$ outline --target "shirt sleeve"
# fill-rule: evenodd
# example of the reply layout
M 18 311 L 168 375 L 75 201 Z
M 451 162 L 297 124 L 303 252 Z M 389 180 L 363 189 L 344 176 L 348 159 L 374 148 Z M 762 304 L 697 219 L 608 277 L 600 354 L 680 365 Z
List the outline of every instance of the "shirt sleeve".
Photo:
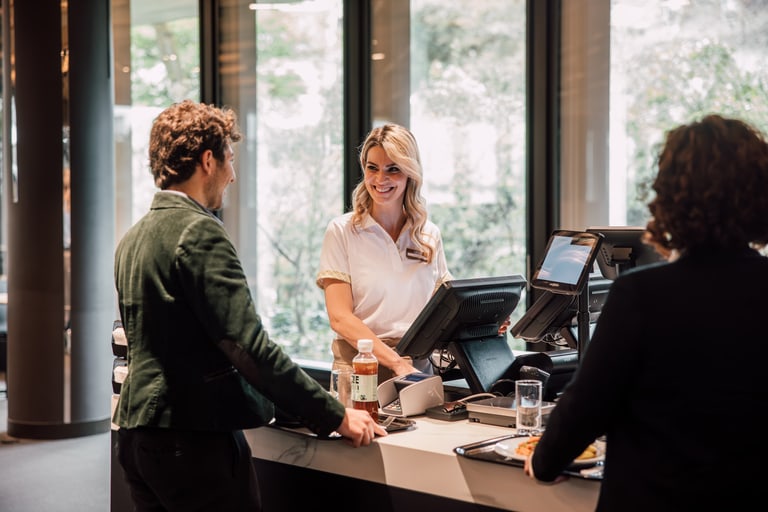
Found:
M 345 231 L 345 224 L 339 219 L 334 219 L 328 225 L 326 229 L 321 250 L 319 267 L 316 279 L 316 283 L 319 288 L 324 289 L 325 285 L 325 279 L 329 278 L 336 279 L 347 283 L 351 283 L 348 249 L 348 243 Z
M 452 275 L 448 269 L 441 233 L 439 229 L 435 227 L 436 233 L 435 255 L 437 267 L 438 279 L 435 285 L 435 289 L 443 283 L 454 279 Z

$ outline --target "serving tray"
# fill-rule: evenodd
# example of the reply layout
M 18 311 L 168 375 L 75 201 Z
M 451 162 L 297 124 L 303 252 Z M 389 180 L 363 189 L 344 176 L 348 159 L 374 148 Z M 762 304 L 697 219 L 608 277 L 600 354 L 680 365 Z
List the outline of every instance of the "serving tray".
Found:
M 497 442 L 524 436 L 514 434 L 512 435 L 506 435 L 464 445 L 454 448 L 454 452 L 458 455 L 468 458 L 506 465 L 523 468 L 523 461 L 517 459 L 504 457 L 496 452 L 494 448 Z M 603 463 L 599 462 L 589 466 L 570 469 L 568 469 L 562 473 L 570 476 L 590 480 L 602 480 L 603 473 L 602 472 Z

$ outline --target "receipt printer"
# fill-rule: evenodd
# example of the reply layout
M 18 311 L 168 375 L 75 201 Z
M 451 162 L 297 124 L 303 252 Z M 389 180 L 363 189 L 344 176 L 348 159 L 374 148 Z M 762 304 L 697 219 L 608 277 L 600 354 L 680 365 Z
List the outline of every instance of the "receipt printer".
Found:
M 393 416 L 404 417 L 424 414 L 427 408 L 444 403 L 444 394 L 441 376 L 427 374 L 419 372 L 415 372 L 405 375 L 393 377 L 378 386 L 377 393 L 380 408 L 383 413 Z

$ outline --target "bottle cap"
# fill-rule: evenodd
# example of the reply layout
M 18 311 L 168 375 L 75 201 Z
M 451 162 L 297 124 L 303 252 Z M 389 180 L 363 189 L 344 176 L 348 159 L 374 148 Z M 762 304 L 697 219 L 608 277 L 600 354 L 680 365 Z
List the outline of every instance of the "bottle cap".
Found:
M 371 352 L 373 349 L 373 340 L 369 339 L 359 339 L 358 342 L 357 347 L 359 352 Z

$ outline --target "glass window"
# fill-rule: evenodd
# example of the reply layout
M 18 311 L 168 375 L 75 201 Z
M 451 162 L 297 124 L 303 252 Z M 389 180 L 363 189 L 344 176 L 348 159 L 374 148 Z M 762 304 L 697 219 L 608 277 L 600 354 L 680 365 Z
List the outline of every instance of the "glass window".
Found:
M 200 99 L 200 51 L 198 2 L 194 0 L 175 0 L 167 2 L 158 2 L 150 0 L 112 0 L 115 78 L 115 131 L 116 184 L 118 192 L 116 198 L 117 239 L 121 238 L 125 231 L 148 211 L 155 189 L 148 165 L 148 146 L 151 123 L 157 114 L 172 103 L 189 98 Z
M 712 112 L 741 118 L 765 130 L 768 126 L 768 16 L 765 2 L 705 0 L 697 1 L 577 0 L 563 3 L 561 122 L 562 224 L 577 229 L 590 225 L 645 225 L 648 219 L 649 184 L 655 176 L 657 151 L 667 130 Z
M 224 222 L 236 241 L 256 302 L 256 306 L 272 339 L 280 343 L 295 359 L 330 362 L 332 333 L 329 328 L 323 292 L 314 284 L 326 222 L 343 210 L 343 93 L 342 0 L 309 0 L 292 2 L 246 3 L 234 0 L 223 3 L 219 67 L 224 103 L 236 107 L 246 139 L 237 146 L 238 181 L 231 187 L 223 215 Z
M 411 0 L 373 0 L 372 88 L 374 125 L 392 121 L 408 126 L 416 137 L 420 147 L 425 178 L 424 193 L 427 199 L 431 218 L 442 230 L 449 269 L 456 278 L 464 278 L 525 273 L 526 233 L 525 125 L 526 83 L 526 2 L 522 0 L 473 1 Z M 519 316 L 525 308 L 520 306 L 514 315 Z
M 241 1 L 223 2 L 220 68 L 223 102 L 235 106 L 242 118 L 248 140 L 239 145 L 237 189 L 229 197 L 223 219 L 237 241 L 260 313 L 271 335 L 296 358 L 329 362 L 331 337 L 322 292 L 314 282 L 326 222 L 343 211 L 343 151 L 356 153 L 357 147 L 345 147 L 343 137 L 343 1 L 251 2 L 249 16 L 244 14 Z M 498 0 L 479 3 L 393 0 L 373 2 L 372 103 L 375 124 L 393 120 L 411 128 L 419 140 L 426 173 L 425 189 L 432 219 L 442 228 L 450 267 L 456 278 L 517 273 L 525 275 L 525 122 L 525 1 Z

